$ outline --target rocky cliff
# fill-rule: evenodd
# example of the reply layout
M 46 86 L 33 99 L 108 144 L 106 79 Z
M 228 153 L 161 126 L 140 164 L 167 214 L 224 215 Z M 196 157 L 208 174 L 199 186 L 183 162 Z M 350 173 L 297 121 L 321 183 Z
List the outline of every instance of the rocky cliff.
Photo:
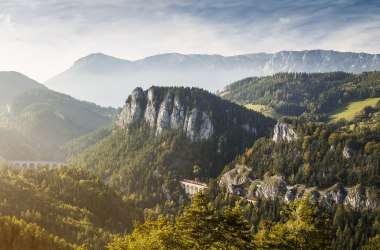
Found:
M 168 129 L 177 130 L 181 130 L 191 141 L 196 142 L 202 140 L 208 140 L 215 135 L 218 139 L 218 151 L 220 151 L 229 133 L 228 129 L 233 130 L 239 130 L 237 136 L 244 136 L 251 139 L 250 144 L 253 138 L 267 133 L 267 129 L 263 125 L 267 122 L 274 124 L 273 120 L 264 117 L 260 114 L 249 111 L 244 108 L 221 99 L 205 91 L 199 89 L 152 87 L 145 91 L 140 88 L 136 88 L 128 98 L 117 119 L 117 125 L 122 128 L 134 123 L 145 121 L 153 131 L 157 135 Z
M 158 135 L 163 131 L 169 129 L 182 129 L 186 136 L 193 141 L 198 141 L 202 139 L 209 139 L 214 133 L 214 127 L 210 119 L 208 112 L 197 108 L 190 108 L 185 106 L 179 96 L 174 94 L 167 94 L 162 101 L 160 100 L 155 93 L 155 88 L 151 88 L 144 92 L 141 88 L 137 88 L 132 92 L 131 96 L 126 103 L 118 117 L 117 124 L 119 127 L 123 127 L 143 119 L 151 128 L 155 130 L 155 134 Z
M 274 128 L 273 142 L 274 141 L 276 142 L 282 140 L 290 141 L 294 140 L 298 138 L 292 126 L 292 125 L 285 123 L 277 123 Z
M 380 207 L 380 201 L 378 191 L 374 188 L 361 185 L 357 185 L 353 187 L 345 187 L 338 183 L 327 189 L 319 189 L 315 187 L 307 187 L 301 184 L 291 185 L 287 185 L 282 176 L 266 176 L 262 179 L 254 179 L 252 173 L 248 167 L 243 165 L 236 165 L 234 168 L 224 173 L 220 178 L 219 185 L 224 188 L 229 192 L 246 198 L 252 200 L 259 198 L 273 200 L 278 199 L 287 203 L 292 202 L 299 198 L 303 197 L 305 194 L 309 194 L 311 198 L 329 206 L 336 204 L 343 204 L 356 210 L 369 209 L 374 209 Z

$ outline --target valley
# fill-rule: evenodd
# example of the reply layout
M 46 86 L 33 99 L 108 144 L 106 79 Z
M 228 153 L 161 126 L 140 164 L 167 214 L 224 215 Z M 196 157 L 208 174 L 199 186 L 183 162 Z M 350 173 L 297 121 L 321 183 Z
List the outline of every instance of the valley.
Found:
M 0 0 L 0 250 L 380 250 L 380 2 L 355 0 L 275 1 L 210 1 L 162 0 L 158 1 L 120 0 Z
M 10 160 L 47 160 L 52 161 L 57 160 L 64 161 L 64 154 L 60 152 L 59 147 L 77 137 L 88 133 L 100 128 L 111 124 L 116 114 L 116 110 L 109 108 L 103 108 L 92 103 L 77 100 L 69 96 L 49 90 L 44 86 L 19 73 L 13 72 L 0 72 L 0 85 L 2 96 L 0 107 L 0 156 Z
M 24 245 L 35 236 L 35 245 L 54 246 L 58 249 L 138 249 L 170 246 L 174 249 L 228 246 L 224 249 L 269 249 L 284 244 L 293 250 L 297 244 L 322 247 L 329 245 L 334 249 L 359 249 L 368 244 L 376 244 L 380 220 L 379 177 L 380 144 L 379 123 L 380 73 L 375 71 L 356 74 L 340 72 L 318 73 L 279 73 L 269 76 L 246 78 L 226 86 L 223 92 L 216 95 L 200 88 L 154 86 L 144 89 L 138 86 L 125 96 L 123 106 L 117 110 L 82 101 L 48 89 L 19 74 L 5 72 L 1 87 L 8 88 L 1 107 L 0 156 L 6 160 L 0 160 L 0 220 L 6 231 L 15 228 L 31 228 L 19 242 Z M 307 234 L 292 230 L 296 226 L 302 230 L 312 227 L 320 236 L 312 238 Z M 300 241 L 279 241 L 281 232 L 296 236 Z M 296 214 L 297 209 L 305 209 L 307 216 L 300 218 Z M 11 238 L 3 237 L 5 246 L 13 243 Z M 193 233 L 194 228 L 208 238 Z M 308 239 L 308 243 L 302 243 L 300 239 Z M 293 220 L 303 220 L 295 225 Z M 307 218 L 318 218 L 314 222 Z

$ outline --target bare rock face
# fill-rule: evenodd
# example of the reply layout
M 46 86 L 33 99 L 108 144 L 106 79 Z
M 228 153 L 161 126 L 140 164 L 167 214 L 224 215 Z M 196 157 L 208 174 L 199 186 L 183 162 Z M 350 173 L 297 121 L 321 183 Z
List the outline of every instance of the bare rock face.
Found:
M 142 104 L 144 100 L 144 93 L 142 89 L 141 88 L 137 88 L 132 92 L 131 97 L 131 101 L 126 103 L 121 112 L 118 118 L 117 123 L 120 127 L 123 127 L 125 123 L 126 124 L 130 124 L 137 121 L 141 117 L 143 110 Z
M 173 101 L 172 96 L 167 96 L 161 104 L 161 106 L 158 114 L 156 126 L 156 135 L 159 135 L 162 131 L 167 130 L 170 126 L 171 123 L 170 114 L 172 103 Z
M 347 194 L 347 192 L 343 186 L 344 185 L 339 184 L 335 184 L 335 185 L 324 191 L 322 195 L 322 200 L 328 205 L 333 205 L 334 203 L 339 204 L 343 204 Z
M 275 176 L 277 175 L 269 177 L 265 177 L 264 180 L 255 180 L 253 185 L 255 186 L 254 193 L 252 196 L 261 197 L 267 199 L 274 200 L 277 198 L 281 198 L 286 194 L 287 190 L 286 183 L 281 176 Z
M 353 151 L 350 147 L 346 146 L 345 146 L 342 152 L 342 156 L 346 159 L 352 158 L 351 157 L 353 153 Z
M 151 88 L 147 91 L 147 103 L 145 112 L 144 117 L 145 120 L 150 127 L 154 127 L 156 123 L 157 117 L 157 111 L 155 107 L 155 97 L 154 90 L 155 89 Z M 123 115 L 121 114 L 120 114 L 119 117 Z M 123 125 L 124 126 L 125 122 Z
M 183 127 L 184 123 L 185 115 L 185 109 L 184 105 L 180 102 L 180 98 L 177 96 L 175 96 L 174 100 L 174 104 L 173 111 L 171 115 L 170 120 L 171 128 L 173 129 L 177 129 Z
M 296 201 L 297 189 L 295 188 L 289 188 L 285 194 L 284 199 L 284 200 L 286 203 L 293 202 L 295 199 Z
M 376 208 L 379 206 L 378 195 L 378 191 L 375 191 L 377 190 L 371 188 L 367 188 L 362 185 L 357 185 L 349 189 L 348 193 L 345 200 L 344 199 L 344 204 L 356 210 L 360 210 L 366 208 L 372 208 L 370 209 Z
M 380 204 L 379 193 L 375 188 L 366 187 L 359 185 L 352 187 L 344 187 L 342 184 L 338 183 L 327 189 L 319 189 L 315 187 L 307 187 L 301 184 L 291 185 L 287 185 L 282 176 L 267 176 L 262 179 L 258 179 L 254 180 L 251 169 L 247 166 L 237 164 L 235 168 L 223 174 L 219 182 L 219 186 L 226 189 L 230 193 L 252 200 L 259 198 L 273 200 L 278 199 L 283 201 L 286 203 L 292 202 L 299 198 L 303 198 L 307 193 L 312 201 L 318 201 L 328 206 L 331 206 L 335 204 L 342 204 L 355 210 L 372 209 L 378 208 Z
M 219 182 L 219 185 L 224 188 L 225 188 L 231 193 L 237 194 L 241 193 L 242 185 L 244 185 L 253 181 L 253 176 L 252 172 L 247 166 L 238 164 L 231 170 L 230 170 L 223 174 Z M 246 187 L 243 188 L 246 189 Z
M 277 123 L 274 128 L 274 130 L 273 141 L 277 142 L 281 140 L 291 141 L 297 139 L 298 137 L 291 125 L 286 123 Z
M 214 135 L 214 126 L 208 112 L 197 108 L 189 109 L 184 105 L 180 97 L 173 93 L 167 93 L 161 102 L 160 99 L 156 93 L 154 87 L 152 87 L 145 92 L 140 88 L 136 88 L 126 102 L 126 103 L 118 117 L 117 125 L 122 128 L 128 125 L 141 120 L 144 119 L 151 128 L 155 130 L 155 134 L 158 135 L 163 131 L 170 129 L 182 129 L 188 138 L 193 141 L 198 141 L 203 139 L 207 140 Z

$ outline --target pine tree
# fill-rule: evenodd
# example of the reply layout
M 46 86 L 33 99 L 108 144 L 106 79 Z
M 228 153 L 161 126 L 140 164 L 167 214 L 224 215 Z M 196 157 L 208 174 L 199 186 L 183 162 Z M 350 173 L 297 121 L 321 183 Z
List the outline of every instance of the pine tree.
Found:
M 328 249 L 330 245 L 329 232 L 329 220 L 327 215 L 318 213 L 315 207 L 310 201 L 309 197 L 306 197 L 288 205 L 285 209 L 281 211 L 281 217 L 283 221 L 275 224 L 267 223 L 258 233 L 255 238 L 255 243 L 259 249 Z

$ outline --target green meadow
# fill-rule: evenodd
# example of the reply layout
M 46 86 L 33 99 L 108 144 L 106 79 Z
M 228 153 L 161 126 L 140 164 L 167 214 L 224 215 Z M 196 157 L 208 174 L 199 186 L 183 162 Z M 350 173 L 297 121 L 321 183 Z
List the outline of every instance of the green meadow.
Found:
M 336 121 L 340 119 L 345 119 L 346 121 L 350 121 L 354 120 L 355 116 L 367 106 L 372 106 L 374 107 L 380 99 L 379 97 L 375 98 L 369 98 L 364 100 L 351 102 L 345 106 L 337 109 L 334 112 L 330 113 L 330 118 L 332 121 Z
M 259 112 L 268 117 L 270 117 L 278 120 L 279 119 L 283 116 L 282 115 L 278 113 L 272 108 L 270 106 L 257 104 L 246 104 L 245 107 L 251 110 L 253 110 Z

